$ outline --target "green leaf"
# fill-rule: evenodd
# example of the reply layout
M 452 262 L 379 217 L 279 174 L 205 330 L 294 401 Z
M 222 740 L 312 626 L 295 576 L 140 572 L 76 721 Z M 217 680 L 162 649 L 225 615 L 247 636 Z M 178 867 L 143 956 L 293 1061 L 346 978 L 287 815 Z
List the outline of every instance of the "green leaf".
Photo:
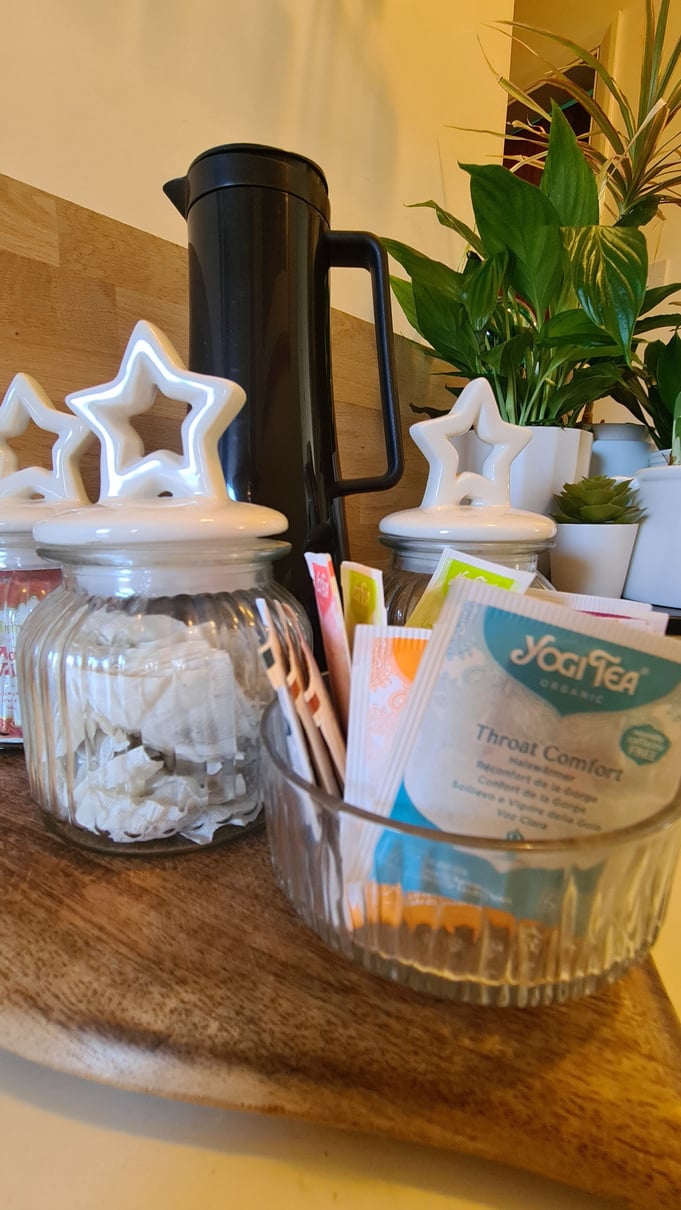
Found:
M 637 317 L 644 299 L 648 264 L 646 242 L 641 232 L 634 228 L 620 228 L 597 226 L 590 226 L 573 230 L 569 242 L 574 286 L 580 302 L 587 314 L 597 326 L 604 328 L 616 342 L 628 361 L 631 356 L 631 342 Z
M 550 200 L 536 187 L 520 179 L 499 165 L 461 165 L 471 175 L 471 196 L 478 229 L 487 255 L 492 256 L 502 252 L 509 253 L 509 277 L 514 288 L 533 308 L 538 318 L 542 318 L 562 288 L 567 271 L 558 215 Z
M 419 279 L 418 274 L 413 281 L 413 295 L 419 330 L 442 359 L 449 362 L 463 373 L 473 378 L 477 373 L 479 368 L 477 339 L 462 304 L 428 281 Z
M 539 34 L 570 51 L 572 56 L 589 66 L 596 72 L 615 101 L 624 119 L 628 130 L 634 131 L 634 120 L 630 105 L 601 60 L 595 56 L 584 47 L 556 33 L 537 26 L 519 21 L 510 21 L 499 24 L 510 24 L 514 29 L 519 29 L 535 34 Z M 562 72 L 555 70 L 551 72 L 552 80 L 558 80 L 569 94 L 578 98 L 587 110 L 594 116 L 597 109 L 601 111 L 597 117 L 598 129 L 603 131 L 615 150 L 621 154 L 626 148 L 615 127 L 589 94 Z
M 620 368 L 614 363 L 605 362 L 592 366 L 577 369 L 570 380 L 555 391 L 550 400 L 548 414 L 554 422 L 564 416 L 574 414 L 582 409 L 586 404 L 594 402 L 608 394 L 611 388 L 620 376 Z
M 636 336 L 640 335 L 647 332 L 663 328 L 677 327 L 681 325 L 681 314 L 677 312 L 672 313 L 664 313 L 646 317 L 637 321 L 634 331 Z
M 640 314 L 644 315 L 666 300 L 672 294 L 681 290 L 681 282 L 675 282 L 657 287 L 647 289 L 645 293 L 643 303 L 640 309 Z
M 585 505 L 582 511 L 583 521 L 588 524 L 599 523 L 617 522 L 621 520 L 621 507 L 615 504 L 604 504 Z
M 661 203 L 664 199 L 661 195 L 651 194 L 642 198 L 621 213 L 615 224 L 616 227 L 632 227 L 639 228 L 646 225 L 657 215 Z
M 427 281 L 435 287 L 457 299 L 461 297 L 461 284 L 463 275 L 456 272 L 441 262 L 433 260 L 407 245 L 395 240 L 381 238 L 381 243 L 386 250 L 409 274 L 413 278 L 417 273 L 422 281 Z
M 390 284 L 393 292 L 408 322 L 418 331 L 420 331 L 416 311 L 413 294 L 413 288 L 411 282 L 405 280 L 391 275 L 390 280 Z
M 659 340 L 648 342 L 645 348 L 643 361 L 645 368 L 649 375 L 656 378 L 657 374 L 657 364 L 662 353 L 665 347 L 665 342 Z
M 658 387 L 663 401 L 668 408 L 670 412 L 674 412 L 678 394 L 681 390 L 681 338 L 675 334 L 660 351 L 656 366 Z
M 608 332 L 594 323 L 581 309 L 576 308 L 560 312 L 548 318 L 540 328 L 537 338 L 537 344 L 541 346 L 556 347 L 575 345 L 590 350 L 608 348 L 615 351 L 618 346 L 614 347 L 612 338 Z
M 480 353 L 480 359 L 482 364 L 505 375 L 522 365 L 524 355 L 534 342 L 534 334 L 530 329 L 517 334 L 508 340 L 496 345 L 492 348 Z
M 407 208 L 430 208 L 434 210 L 440 224 L 453 230 L 463 237 L 470 246 L 483 256 L 483 246 L 479 236 L 466 224 L 445 210 L 437 203 L 433 199 L 419 203 L 413 203 Z
M 599 204 L 596 180 L 572 129 L 557 103 L 552 101 L 551 123 L 545 165 L 540 184 L 541 191 L 549 198 L 556 210 L 563 226 L 575 227 L 599 224 Z
M 488 322 L 497 302 L 508 260 L 507 253 L 500 253 L 479 264 L 471 271 L 465 273 L 462 294 L 462 300 L 471 324 L 475 330 L 482 330 Z

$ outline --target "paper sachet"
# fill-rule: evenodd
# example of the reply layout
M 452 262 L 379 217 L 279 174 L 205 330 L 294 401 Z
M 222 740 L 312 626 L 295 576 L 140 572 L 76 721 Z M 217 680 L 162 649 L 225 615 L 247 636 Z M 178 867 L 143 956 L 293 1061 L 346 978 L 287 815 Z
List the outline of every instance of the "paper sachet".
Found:
M 344 618 L 349 648 L 352 654 L 356 627 L 361 624 L 382 625 L 387 624 L 387 613 L 385 603 L 382 571 L 365 565 L 350 561 L 342 561 L 341 566 L 341 590 Z
M 370 811 L 425 829 L 516 840 L 600 834 L 654 814 L 674 798 L 681 774 L 681 651 L 675 641 L 464 580 L 454 582 L 418 670 L 407 708 L 401 716 L 389 766 Z M 481 852 L 369 826 L 345 864 L 349 882 L 399 888 L 399 895 L 432 904 L 459 903 L 499 909 L 511 919 L 530 919 L 548 927 L 555 925 L 566 874 L 559 852 L 547 856 L 544 869 L 523 856 Z M 578 872 L 579 926 L 584 928 L 600 870 L 592 855 Z
M 451 547 L 445 547 L 429 582 L 407 620 L 408 627 L 432 627 L 439 615 L 447 595 L 450 583 L 458 578 L 482 581 L 513 592 L 523 593 L 528 589 L 535 577 L 535 572 L 512 568 L 459 551 Z
M 587 594 L 577 594 L 565 592 L 528 589 L 528 595 L 535 596 L 544 601 L 566 606 L 579 611 L 602 617 L 616 618 L 620 621 L 639 628 L 653 630 L 656 634 L 664 635 L 669 621 L 669 614 L 652 608 L 652 604 Z
M 346 778 L 344 800 L 352 805 L 365 806 L 372 802 L 384 775 L 391 751 L 401 712 L 405 705 L 431 630 L 383 625 L 358 625 L 355 629 L 353 653 Z

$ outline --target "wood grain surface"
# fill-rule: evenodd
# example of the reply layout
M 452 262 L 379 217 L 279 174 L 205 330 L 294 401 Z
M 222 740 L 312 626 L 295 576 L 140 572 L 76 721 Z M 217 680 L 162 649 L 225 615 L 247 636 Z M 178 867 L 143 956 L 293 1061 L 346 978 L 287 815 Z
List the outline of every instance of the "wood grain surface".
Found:
M 65 394 L 110 380 L 115 375 L 134 323 L 143 317 L 162 328 L 186 360 L 188 340 L 186 249 L 4 176 L 0 176 L 0 399 L 17 371 L 35 376 L 57 407 L 64 407 Z M 332 358 L 336 421 L 342 475 L 349 478 L 381 473 L 385 466 L 374 331 L 372 324 L 337 311 L 331 312 Z M 419 504 L 425 485 L 428 466 L 407 435 L 409 426 L 416 418 L 409 403 L 450 407 L 453 400 L 434 371 L 442 369 L 406 339 L 395 338 L 406 465 L 401 483 L 392 491 L 349 497 L 345 503 L 352 558 L 386 567 L 390 556 L 377 540 L 378 520 L 389 512 Z M 160 397 L 149 414 L 136 423 L 147 448 L 179 449 L 177 412 Z M 15 444 L 22 465 L 39 462 L 46 454 L 50 437 L 31 427 Z M 98 448 L 95 444 L 84 458 L 84 479 L 92 500 L 98 496 Z
M 46 831 L 28 795 L 22 756 L 0 757 L 0 1046 L 63 1071 L 142 1091 L 240 1109 L 295 1116 L 313 1122 L 435 1145 L 520 1167 L 643 1210 L 673 1209 L 681 1205 L 681 1030 L 651 962 L 636 968 L 607 992 L 564 1006 L 531 1010 L 478 1008 L 439 1002 L 375 978 L 332 952 L 298 921 L 273 879 L 264 834 L 190 856 L 158 858 L 106 857 L 65 845 Z

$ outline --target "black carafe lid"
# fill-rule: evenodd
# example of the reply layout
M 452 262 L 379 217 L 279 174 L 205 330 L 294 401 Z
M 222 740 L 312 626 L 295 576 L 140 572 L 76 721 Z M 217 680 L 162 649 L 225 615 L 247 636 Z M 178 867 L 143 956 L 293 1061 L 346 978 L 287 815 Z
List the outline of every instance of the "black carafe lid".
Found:
M 328 223 L 330 211 L 327 182 L 321 168 L 311 160 L 299 154 L 259 144 L 231 144 L 216 147 L 203 152 L 192 161 L 185 177 L 168 181 L 163 187 L 166 194 L 180 212 L 186 218 L 192 205 L 208 193 L 230 187 L 241 186 L 273 189 L 291 194 L 317 209 Z

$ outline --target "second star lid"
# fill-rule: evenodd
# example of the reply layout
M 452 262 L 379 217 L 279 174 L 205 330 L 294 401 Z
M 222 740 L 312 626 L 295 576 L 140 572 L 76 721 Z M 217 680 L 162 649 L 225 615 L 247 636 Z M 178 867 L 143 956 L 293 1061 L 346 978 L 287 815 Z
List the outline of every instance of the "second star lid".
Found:
M 502 421 L 490 384 L 485 379 L 475 379 L 468 384 L 448 414 L 412 425 L 410 435 L 429 463 L 429 475 L 420 507 L 389 514 L 380 521 L 379 530 L 388 539 L 419 539 L 440 541 L 444 544 L 491 542 L 522 542 L 544 546 L 551 542 L 556 532 L 556 525 L 550 518 L 536 513 L 512 508 L 510 504 L 510 469 L 512 461 L 530 440 L 531 430 Z M 470 431 L 491 448 L 479 473 L 459 470 L 459 455 L 451 440 Z

